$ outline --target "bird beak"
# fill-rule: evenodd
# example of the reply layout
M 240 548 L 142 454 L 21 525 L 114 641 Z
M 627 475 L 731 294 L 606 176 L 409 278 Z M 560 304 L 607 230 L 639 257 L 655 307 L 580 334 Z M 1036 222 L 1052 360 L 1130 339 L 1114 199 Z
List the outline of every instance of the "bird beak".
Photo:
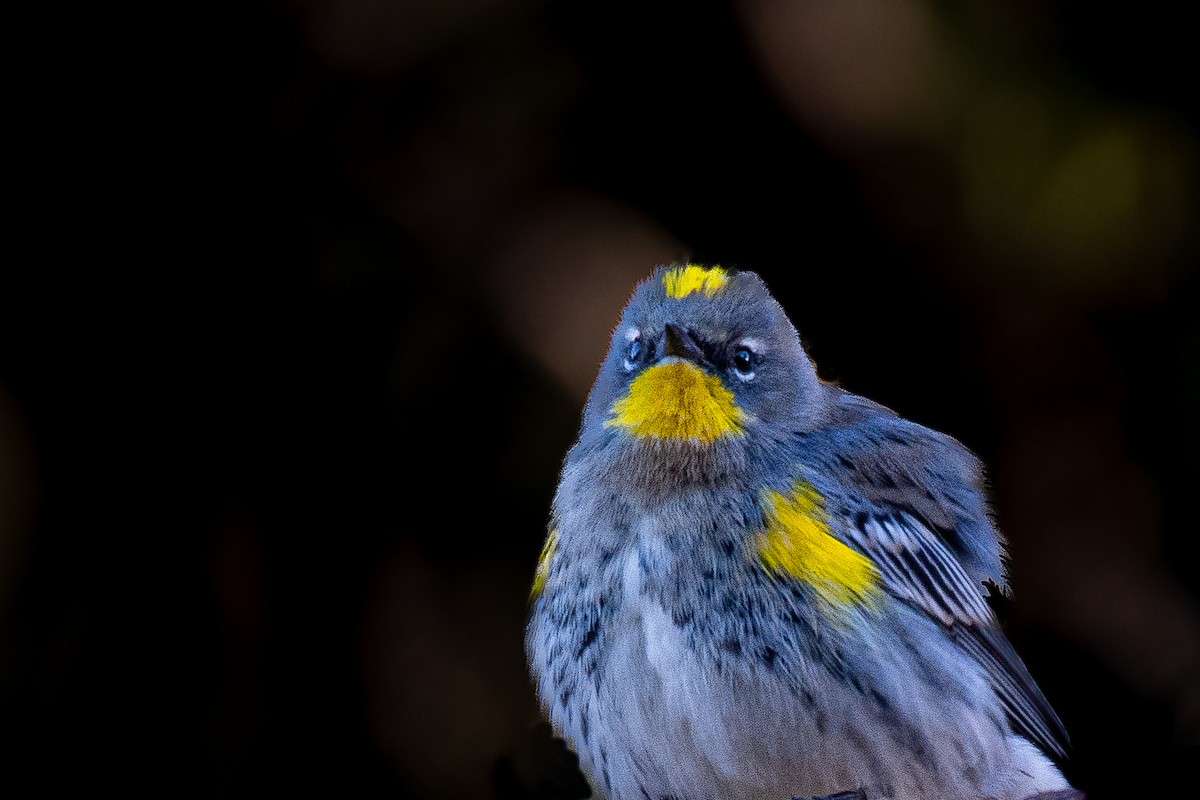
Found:
M 706 360 L 702 350 L 690 333 L 673 323 L 666 323 L 665 328 L 665 335 L 664 356 L 675 356 L 689 360 L 699 365 L 704 364 Z

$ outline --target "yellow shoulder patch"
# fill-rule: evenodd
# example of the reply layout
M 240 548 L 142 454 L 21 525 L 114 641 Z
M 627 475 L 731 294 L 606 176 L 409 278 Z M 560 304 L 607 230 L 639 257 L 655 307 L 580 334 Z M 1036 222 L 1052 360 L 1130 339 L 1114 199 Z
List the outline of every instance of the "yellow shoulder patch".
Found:
M 680 299 L 696 292 L 702 292 L 706 297 L 710 297 L 722 289 L 729 281 L 728 273 L 720 267 L 708 268 L 692 264 L 681 267 L 676 267 L 669 270 L 662 277 L 663 286 L 668 297 L 674 299 Z
M 556 548 L 558 532 L 556 528 L 549 532 L 542 548 L 537 565 L 529 598 L 532 601 L 542 592 L 549 574 L 551 561 Z
M 810 585 L 821 598 L 834 608 L 857 604 L 872 607 L 880 592 L 879 571 L 869 559 L 833 536 L 828 523 L 822 497 L 811 484 L 802 481 L 794 484 L 790 496 L 768 490 L 764 495 L 767 524 L 758 541 L 758 555 L 763 565 L 773 573 L 786 575 Z

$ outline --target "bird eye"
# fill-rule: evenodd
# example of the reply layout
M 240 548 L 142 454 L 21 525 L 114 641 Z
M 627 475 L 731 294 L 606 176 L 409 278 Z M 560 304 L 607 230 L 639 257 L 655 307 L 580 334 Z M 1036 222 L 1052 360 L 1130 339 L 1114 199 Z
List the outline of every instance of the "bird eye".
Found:
M 636 367 L 638 359 L 642 351 L 642 343 L 640 337 L 636 337 L 631 340 L 628 345 L 626 357 L 624 361 L 624 367 L 627 372 L 633 371 Z
M 734 350 L 731 359 L 732 366 L 737 376 L 743 380 L 748 380 L 754 377 L 755 371 L 755 354 L 751 349 L 745 346 L 740 346 Z

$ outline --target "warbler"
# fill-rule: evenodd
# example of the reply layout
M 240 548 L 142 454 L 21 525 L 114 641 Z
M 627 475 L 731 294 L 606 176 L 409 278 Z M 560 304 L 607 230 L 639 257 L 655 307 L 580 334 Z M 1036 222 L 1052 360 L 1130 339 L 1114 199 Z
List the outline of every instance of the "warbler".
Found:
M 787 800 L 794 797 L 851 797 L 872 800 L 1024 800 L 1031 797 L 1083 797 L 1061 775 L 1067 737 L 1062 724 L 1007 639 L 988 601 L 988 582 L 1007 593 L 1006 555 L 977 456 L 958 441 L 820 378 L 792 322 L 757 273 L 693 264 L 663 264 L 634 287 L 583 410 L 579 435 L 565 456 L 549 516 L 548 537 L 535 571 L 525 641 L 532 681 L 553 728 L 574 750 L 594 792 L 611 800 Z

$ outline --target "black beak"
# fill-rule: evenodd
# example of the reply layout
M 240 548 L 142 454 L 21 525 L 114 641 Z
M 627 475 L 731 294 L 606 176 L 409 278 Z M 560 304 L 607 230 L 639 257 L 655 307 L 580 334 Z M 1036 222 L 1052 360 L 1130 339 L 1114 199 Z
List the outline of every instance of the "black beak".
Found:
M 672 323 L 666 323 L 665 328 L 664 356 L 675 356 L 687 359 L 699 365 L 705 363 L 705 358 L 703 352 L 694 338 L 689 332 Z

